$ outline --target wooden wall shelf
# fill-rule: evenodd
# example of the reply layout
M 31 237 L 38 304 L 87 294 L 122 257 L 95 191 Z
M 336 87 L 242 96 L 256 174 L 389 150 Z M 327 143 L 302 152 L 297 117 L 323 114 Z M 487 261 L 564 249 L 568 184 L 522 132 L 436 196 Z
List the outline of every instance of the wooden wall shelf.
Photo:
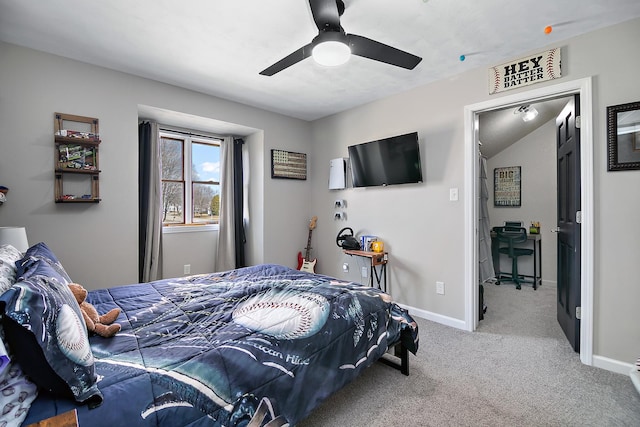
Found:
M 97 203 L 101 201 L 99 194 L 99 146 L 101 142 L 99 135 L 99 122 L 97 118 L 59 113 L 54 114 L 54 142 L 55 146 L 54 161 L 55 180 L 54 199 L 56 203 Z M 91 193 L 76 194 L 65 192 L 64 185 L 65 177 L 69 183 L 74 175 L 73 181 L 76 185 L 80 185 L 78 181 L 88 180 L 87 185 Z

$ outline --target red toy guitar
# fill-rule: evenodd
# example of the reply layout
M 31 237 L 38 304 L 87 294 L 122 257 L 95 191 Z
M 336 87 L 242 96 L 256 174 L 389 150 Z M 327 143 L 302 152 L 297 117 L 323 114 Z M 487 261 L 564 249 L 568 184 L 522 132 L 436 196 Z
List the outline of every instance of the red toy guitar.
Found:
M 301 252 L 298 253 L 298 265 L 297 269 L 306 272 L 315 273 L 314 269 L 317 261 L 317 258 L 312 261 L 309 259 L 311 247 L 312 232 L 316 226 L 317 216 L 314 216 L 311 220 L 309 225 L 309 229 L 308 240 L 304 259 Z

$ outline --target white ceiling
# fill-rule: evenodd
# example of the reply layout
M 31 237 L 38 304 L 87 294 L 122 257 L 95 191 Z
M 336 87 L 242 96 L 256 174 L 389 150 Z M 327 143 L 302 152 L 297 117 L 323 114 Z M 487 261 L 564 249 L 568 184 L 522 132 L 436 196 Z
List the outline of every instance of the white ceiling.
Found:
M 321 67 L 309 58 L 271 77 L 258 75 L 260 71 L 309 42 L 318 33 L 306 0 L 134 0 L 0 0 L 0 40 L 157 80 L 307 120 L 313 120 L 475 68 L 498 64 L 517 57 L 527 51 L 562 41 L 573 36 L 640 16 L 640 0 L 537 0 L 533 2 L 501 0 L 345 0 L 346 10 L 340 21 L 345 31 L 374 39 L 422 57 L 422 62 L 411 71 L 355 56 L 345 65 L 335 68 Z M 548 24 L 553 26 L 552 34 L 546 35 L 543 30 Z M 460 61 L 460 55 L 466 55 L 465 61 Z

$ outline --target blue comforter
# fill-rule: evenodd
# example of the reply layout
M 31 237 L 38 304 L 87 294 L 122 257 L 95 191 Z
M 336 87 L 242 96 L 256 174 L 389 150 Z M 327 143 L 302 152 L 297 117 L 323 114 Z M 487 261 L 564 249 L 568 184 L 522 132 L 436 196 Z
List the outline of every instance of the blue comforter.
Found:
M 42 393 L 33 405 L 24 425 L 77 407 L 80 426 L 246 426 L 273 426 L 294 425 L 305 417 L 326 398 L 349 382 L 387 351 L 388 345 L 402 341 L 414 354 L 418 346 L 417 326 L 407 312 L 392 302 L 389 296 L 374 288 L 274 265 L 262 265 L 220 273 L 169 279 L 90 292 L 88 300 L 102 313 L 114 307 L 123 309 L 118 320 L 123 329 L 113 338 L 90 337 L 104 402 L 94 410 Z

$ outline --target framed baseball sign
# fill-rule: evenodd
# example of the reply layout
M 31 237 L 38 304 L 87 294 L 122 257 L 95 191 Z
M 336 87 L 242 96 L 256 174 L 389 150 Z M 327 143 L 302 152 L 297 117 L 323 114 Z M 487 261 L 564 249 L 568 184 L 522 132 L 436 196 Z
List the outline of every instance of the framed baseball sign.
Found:
M 489 95 L 545 81 L 556 79 L 561 77 L 561 48 L 555 48 L 550 50 L 531 55 L 506 63 L 495 66 L 489 69 Z

